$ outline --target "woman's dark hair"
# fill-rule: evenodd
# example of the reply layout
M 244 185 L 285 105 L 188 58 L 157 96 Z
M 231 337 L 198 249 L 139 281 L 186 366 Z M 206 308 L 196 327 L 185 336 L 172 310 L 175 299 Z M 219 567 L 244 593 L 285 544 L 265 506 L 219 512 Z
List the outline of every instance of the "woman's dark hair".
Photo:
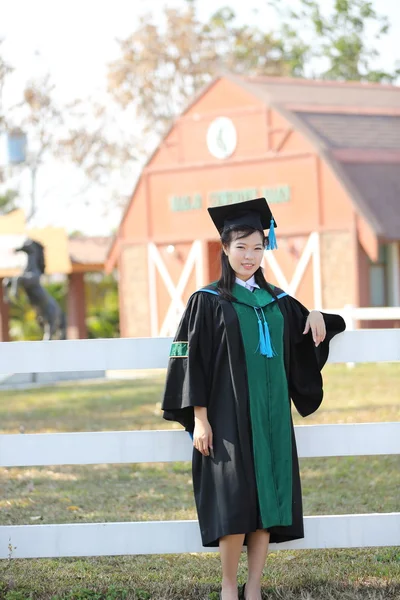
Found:
M 221 250 L 221 276 L 217 283 L 217 287 L 218 291 L 223 298 L 230 301 L 234 300 L 232 293 L 232 289 L 236 279 L 236 275 L 229 262 L 228 256 L 224 252 L 223 247 Z M 261 234 L 264 248 L 268 245 L 268 238 L 262 230 L 246 226 L 239 226 L 235 225 L 224 228 L 221 234 L 221 242 L 223 246 L 228 247 L 233 240 L 245 238 L 257 231 Z M 261 265 L 254 274 L 255 280 L 259 287 L 267 291 L 277 300 L 276 294 L 272 288 L 267 282 L 264 277 L 263 271 Z M 237 234 L 233 239 L 232 234 Z

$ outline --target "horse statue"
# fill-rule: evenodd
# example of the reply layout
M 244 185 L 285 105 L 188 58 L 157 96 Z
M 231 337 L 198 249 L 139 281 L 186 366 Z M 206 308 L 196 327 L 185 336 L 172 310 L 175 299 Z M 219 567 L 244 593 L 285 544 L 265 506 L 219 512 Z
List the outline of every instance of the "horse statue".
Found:
M 22 274 L 18 276 L 9 278 L 4 278 L 3 282 L 4 298 L 4 302 L 16 301 L 19 288 L 22 287 L 27 295 L 30 303 L 36 311 L 37 320 L 43 331 L 43 340 L 50 340 L 57 339 L 62 340 L 66 339 L 66 317 L 58 303 L 40 284 L 40 277 L 44 273 L 45 269 L 44 247 L 40 243 L 28 238 L 20 248 L 15 249 L 15 252 L 23 252 L 27 254 L 28 259 L 27 264 Z

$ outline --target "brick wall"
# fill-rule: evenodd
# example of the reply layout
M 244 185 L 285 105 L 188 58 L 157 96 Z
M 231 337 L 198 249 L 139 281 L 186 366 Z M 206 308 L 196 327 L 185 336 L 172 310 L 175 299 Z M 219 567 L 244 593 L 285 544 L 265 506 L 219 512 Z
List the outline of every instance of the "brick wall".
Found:
M 321 232 L 320 240 L 321 262 L 322 300 L 323 308 L 332 309 L 344 307 L 347 304 L 355 304 L 354 289 L 357 284 L 354 280 L 355 274 L 355 260 L 352 233 L 349 231 Z
M 122 313 L 121 324 L 121 337 L 146 337 L 151 335 L 150 328 L 150 318 L 148 280 L 148 270 L 147 245 L 133 245 L 124 247 L 121 252 L 120 263 L 120 309 Z

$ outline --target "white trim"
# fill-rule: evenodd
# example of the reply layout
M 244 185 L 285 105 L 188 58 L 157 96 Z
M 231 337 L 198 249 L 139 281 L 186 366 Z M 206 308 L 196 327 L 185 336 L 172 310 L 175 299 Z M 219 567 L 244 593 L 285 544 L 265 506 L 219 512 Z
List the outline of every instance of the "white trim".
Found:
M 320 236 L 318 232 L 314 232 L 315 234 L 314 246 L 313 257 L 313 277 L 314 305 L 314 309 L 321 310 L 322 308 L 322 291 L 321 268 L 320 241 Z
M 194 267 L 196 270 L 196 285 L 199 287 L 204 284 L 203 251 L 201 241 L 197 240 L 193 242 L 179 278 L 177 285 L 174 284 L 164 263 L 157 247 L 154 243 L 149 243 L 149 272 L 152 276 L 151 285 L 149 285 L 150 302 L 152 318 L 152 327 L 151 332 L 152 336 L 162 336 L 171 335 L 175 332 L 177 325 L 177 316 L 183 313 L 185 306 L 182 298 Z M 158 325 L 158 315 L 157 318 L 157 327 L 155 326 L 156 320 L 154 314 L 158 310 L 157 305 L 157 290 L 155 272 L 157 268 L 170 296 L 171 300 L 160 329 Z
M 400 251 L 398 242 L 394 242 L 389 245 L 389 277 L 391 297 L 389 303 L 393 306 L 400 306 L 400 266 L 399 251 Z
M 197 264 L 202 252 L 201 241 L 195 241 L 193 243 L 182 271 L 177 285 L 175 289 L 175 293 L 168 309 L 159 333 L 160 336 L 170 335 L 175 333 L 177 325 L 176 319 L 177 313 L 183 312 L 184 308 L 182 297 L 193 269 Z
M 302 280 L 311 257 L 316 249 L 316 238 L 318 238 L 318 234 L 316 232 L 312 232 L 309 237 L 308 240 L 296 267 L 295 271 L 289 286 L 289 292 L 291 295 L 295 295 L 300 284 Z
M 264 259 L 273 272 L 279 286 L 290 295 L 295 296 L 301 282 L 303 278 L 311 258 L 313 258 L 313 280 L 315 308 L 322 308 L 322 293 L 321 276 L 320 253 L 319 232 L 312 232 L 309 236 L 305 246 L 295 269 L 294 273 L 290 282 L 286 278 L 272 251 L 266 250 L 264 254 Z
M 148 256 L 148 277 L 149 285 L 148 283 L 149 295 L 150 319 L 151 336 L 153 337 L 157 336 L 158 332 L 158 316 L 157 295 L 156 274 L 155 263 L 152 257 L 153 248 L 152 250 L 151 245 L 152 244 L 148 244 L 147 250 Z
M 264 264 L 266 263 L 271 269 L 277 281 L 278 286 L 289 293 L 289 284 L 275 257 L 273 251 L 267 250 L 264 253 Z
M 183 312 L 184 308 L 184 305 L 181 298 L 176 294 L 176 288 L 162 259 L 158 250 L 157 246 L 153 243 L 149 243 L 150 256 L 158 270 L 163 281 L 172 300 L 178 304 Z

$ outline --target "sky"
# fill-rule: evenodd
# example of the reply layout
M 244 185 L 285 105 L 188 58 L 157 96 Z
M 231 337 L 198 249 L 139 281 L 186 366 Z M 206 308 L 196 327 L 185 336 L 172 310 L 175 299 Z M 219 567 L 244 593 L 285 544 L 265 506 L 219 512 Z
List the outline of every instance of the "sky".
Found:
M 59 0 L 0 0 L 0 38 L 5 39 L 1 54 L 16 68 L 8 91 L 10 100 L 18 98 L 25 82 L 32 76 L 50 72 L 56 87 L 57 96 L 65 102 L 78 97 L 100 97 L 104 94 L 107 64 L 117 56 L 118 48 L 115 38 L 124 38 L 137 26 L 139 17 L 143 12 L 150 11 L 156 16 L 161 13 L 166 0 L 70 0 L 66 3 Z M 101 202 L 107 200 L 108 191 L 95 188 L 82 194 L 83 179 L 76 169 L 50 161 L 38 171 L 36 190 L 38 209 L 35 225 L 42 226 L 50 224 L 65 226 L 69 231 L 80 230 L 89 235 L 107 234 L 118 225 L 121 210 L 114 210 L 104 218 Z M 220 7 L 228 5 L 236 12 L 239 23 L 267 23 L 268 29 L 277 25 L 275 14 L 268 6 L 267 0 L 201 0 L 198 4 L 198 16 L 204 20 Z M 373 0 L 378 13 L 389 16 L 392 29 L 390 34 L 379 46 L 379 67 L 388 68 L 393 66 L 395 57 L 400 58 L 400 0 Z M 30 183 L 29 170 L 19 176 L 22 182 L 21 193 L 28 207 L 29 201 Z M 123 182 L 127 189 L 133 186 L 138 173 L 134 172 Z M 184 4 L 183 0 L 168 0 L 168 6 L 178 6 Z M 321 0 L 320 4 L 322 8 L 329 6 L 333 0 Z

